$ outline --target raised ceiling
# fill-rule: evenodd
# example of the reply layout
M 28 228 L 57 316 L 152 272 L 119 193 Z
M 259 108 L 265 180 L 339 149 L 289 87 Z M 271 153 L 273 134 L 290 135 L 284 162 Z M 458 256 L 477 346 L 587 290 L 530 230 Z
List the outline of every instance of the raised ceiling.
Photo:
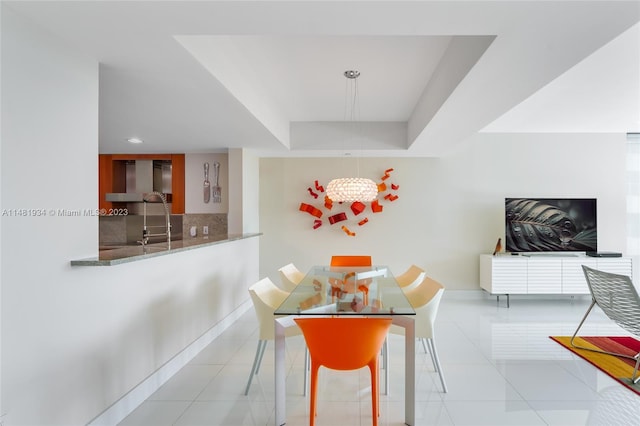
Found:
M 369 155 L 404 156 L 436 156 L 446 154 L 471 135 L 483 130 L 497 132 L 626 132 L 640 129 L 640 38 L 639 33 L 640 1 L 506 1 L 312 2 L 171 1 L 9 2 L 5 5 L 100 63 L 100 152 L 212 152 L 235 148 L 249 148 L 264 156 L 340 155 L 356 149 Z M 345 136 L 345 80 L 341 73 L 347 69 L 359 69 L 359 103 L 360 139 Z M 138 147 L 124 142 L 131 135 L 146 141 Z

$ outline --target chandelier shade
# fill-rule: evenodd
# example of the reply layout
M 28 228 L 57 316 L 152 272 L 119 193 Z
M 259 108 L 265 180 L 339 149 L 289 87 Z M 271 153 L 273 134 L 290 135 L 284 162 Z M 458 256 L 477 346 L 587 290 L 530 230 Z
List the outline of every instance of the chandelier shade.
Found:
M 354 201 L 367 202 L 372 201 L 376 199 L 378 192 L 378 187 L 376 183 L 370 179 L 357 177 L 355 178 L 340 178 L 331 180 L 328 185 L 326 192 L 328 197 L 334 202 L 356 202 Z

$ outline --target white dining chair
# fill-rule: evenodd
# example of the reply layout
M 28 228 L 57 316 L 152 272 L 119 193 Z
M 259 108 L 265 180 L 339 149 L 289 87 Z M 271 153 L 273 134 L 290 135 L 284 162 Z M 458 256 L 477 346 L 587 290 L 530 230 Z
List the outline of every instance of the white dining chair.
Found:
M 419 284 L 405 292 L 406 296 L 416 313 L 415 318 L 415 334 L 416 338 L 421 340 L 425 351 L 430 354 L 435 370 L 439 375 L 444 393 L 448 391 L 441 365 L 439 359 L 435 341 L 435 322 L 439 306 L 444 290 L 444 286 L 437 281 L 429 277 L 425 277 Z M 404 329 L 395 325 L 391 327 L 390 333 L 404 335 Z
M 415 265 L 411 265 L 405 272 L 395 277 L 398 284 L 404 291 L 406 291 L 411 288 L 422 282 L 426 274 L 425 270 Z
M 276 286 L 269 278 L 264 278 L 250 286 L 249 291 L 254 308 L 259 324 L 259 338 L 252 368 L 244 393 L 247 396 L 254 376 L 258 374 L 268 341 L 273 341 L 275 337 L 274 312 L 290 294 L 284 291 Z M 305 348 L 304 393 L 306 396 L 307 382 L 307 364 L 308 353 L 306 347 Z M 298 326 L 287 329 L 286 336 L 288 337 L 302 334 Z
M 281 279 L 282 287 L 285 291 L 289 292 L 293 291 L 298 284 L 303 280 L 305 274 L 300 271 L 293 263 L 289 263 L 278 270 Z

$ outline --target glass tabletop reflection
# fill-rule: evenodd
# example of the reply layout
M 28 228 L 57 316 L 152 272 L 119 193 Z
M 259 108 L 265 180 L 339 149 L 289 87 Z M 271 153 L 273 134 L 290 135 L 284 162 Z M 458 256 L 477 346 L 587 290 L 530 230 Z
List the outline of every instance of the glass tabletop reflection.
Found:
M 354 267 L 313 266 L 288 297 L 275 311 L 274 315 L 313 315 L 324 314 L 347 315 L 415 315 L 415 312 L 388 267 L 384 266 Z

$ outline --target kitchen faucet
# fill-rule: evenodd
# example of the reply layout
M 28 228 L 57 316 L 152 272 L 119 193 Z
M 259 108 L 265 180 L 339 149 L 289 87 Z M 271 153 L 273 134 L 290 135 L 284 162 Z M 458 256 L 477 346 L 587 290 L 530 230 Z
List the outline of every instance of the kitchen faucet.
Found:
M 138 242 L 140 242 L 143 247 L 147 245 L 150 237 L 162 236 L 166 235 L 167 239 L 167 243 L 170 244 L 171 240 L 171 230 L 170 215 L 169 208 L 164 195 L 162 193 L 155 191 L 147 193 L 143 195 L 143 223 L 142 240 Z M 164 209 L 165 213 L 166 222 L 165 227 L 165 232 L 161 233 L 153 234 L 149 233 L 147 224 L 146 223 L 147 215 L 146 211 L 147 203 L 152 196 L 156 196 L 160 198 L 163 204 Z M 156 226 L 149 226 L 149 228 L 154 227 L 158 227 Z

